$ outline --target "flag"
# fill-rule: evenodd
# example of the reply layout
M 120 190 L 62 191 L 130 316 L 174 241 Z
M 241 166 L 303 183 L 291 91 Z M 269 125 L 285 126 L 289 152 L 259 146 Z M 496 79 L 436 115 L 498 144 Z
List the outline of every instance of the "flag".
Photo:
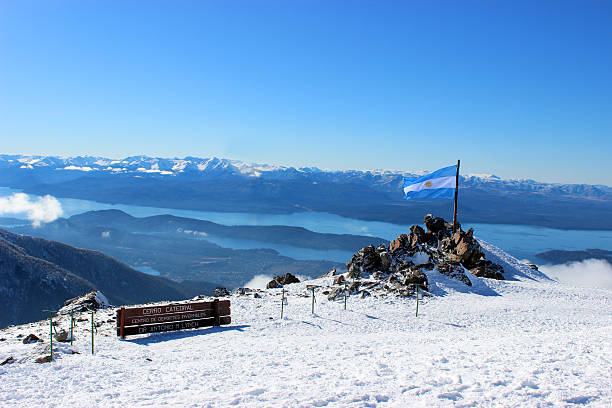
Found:
M 415 198 L 432 199 L 440 198 L 447 199 L 453 199 L 456 182 L 457 165 L 453 165 L 438 170 L 427 175 L 415 178 L 404 178 L 403 189 L 406 200 Z

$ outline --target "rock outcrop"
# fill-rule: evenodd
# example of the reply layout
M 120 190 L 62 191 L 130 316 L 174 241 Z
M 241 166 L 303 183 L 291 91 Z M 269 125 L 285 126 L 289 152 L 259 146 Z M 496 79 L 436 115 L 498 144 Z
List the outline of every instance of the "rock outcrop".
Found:
M 266 289 L 275 288 L 280 288 L 287 284 L 298 283 L 301 281 L 291 273 L 286 273 L 285 275 L 281 276 L 274 276 L 274 278 L 266 285 Z
M 333 284 L 337 286 L 344 285 L 345 280 L 351 281 L 348 291 L 352 293 L 365 293 L 372 294 L 393 293 L 403 296 L 412 296 L 417 287 L 428 290 L 428 279 L 427 274 L 434 271 L 458 281 L 468 286 L 472 285 L 469 274 L 479 277 L 503 280 L 503 268 L 486 259 L 480 244 L 473 236 L 473 228 L 463 232 L 459 224 L 456 232 L 452 233 L 453 225 L 442 218 L 427 214 L 424 219 L 425 229 L 418 225 L 413 225 L 408 234 L 401 234 L 387 245 L 366 246 L 355 253 L 346 265 L 347 271 L 345 279 L 342 274 L 335 277 Z M 343 288 L 338 287 L 330 290 L 328 297 L 332 299 L 344 294 Z

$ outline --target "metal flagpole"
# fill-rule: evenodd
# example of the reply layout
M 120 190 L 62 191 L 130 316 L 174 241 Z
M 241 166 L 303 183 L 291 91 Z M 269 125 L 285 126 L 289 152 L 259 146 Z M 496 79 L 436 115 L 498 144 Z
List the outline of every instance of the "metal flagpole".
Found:
M 457 228 L 457 210 L 458 190 L 459 176 L 460 160 L 457 161 L 456 179 L 456 183 L 454 199 L 454 208 L 453 229 L 453 234 L 456 232 Z

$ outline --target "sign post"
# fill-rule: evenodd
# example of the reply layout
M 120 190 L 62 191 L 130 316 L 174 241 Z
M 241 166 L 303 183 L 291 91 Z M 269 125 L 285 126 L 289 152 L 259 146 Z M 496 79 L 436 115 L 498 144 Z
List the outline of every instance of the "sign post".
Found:
M 117 311 L 117 335 L 123 338 L 129 335 L 146 334 L 196 328 L 218 326 L 231 323 L 230 308 L 230 301 L 217 299 L 213 301 L 192 303 L 178 303 L 132 308 L 123 307 Z

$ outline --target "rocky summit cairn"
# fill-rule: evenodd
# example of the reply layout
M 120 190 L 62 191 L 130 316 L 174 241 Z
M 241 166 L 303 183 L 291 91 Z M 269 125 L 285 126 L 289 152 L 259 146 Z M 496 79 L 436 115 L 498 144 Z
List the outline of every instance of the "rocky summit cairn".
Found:
M 350 293 L 360 293 L 363 297 L 376 293 L 395 293 L 401 296 L 413 296 L 417 285 L 426 290 L 429 284 L 427 274 L 435 270 L 444 275 L 457 280 L 468 286 L 472 285 L 466 271 L 476 276 L 501 280 L 504 279 L 502 267 L 486 259 L 481 246 L 473 236 L 473 229 L 464 232 L 458 224 L 456 233 L 452 234 L 452 224 L 439 217 L 429 214 L 424 217 L 425 229 L 418 225 L 412 225 L 408 234 L 402 234 L 386 246 L 382 244 L 376 247 L 371 245 L 358 250 L 346 265 L 346 280 L 350 280 L 350 284 L 339 276 L 333 282 L 337 287 L 330 290 L 328 298 L 333 299 L 342 295 L 346 284 Z

